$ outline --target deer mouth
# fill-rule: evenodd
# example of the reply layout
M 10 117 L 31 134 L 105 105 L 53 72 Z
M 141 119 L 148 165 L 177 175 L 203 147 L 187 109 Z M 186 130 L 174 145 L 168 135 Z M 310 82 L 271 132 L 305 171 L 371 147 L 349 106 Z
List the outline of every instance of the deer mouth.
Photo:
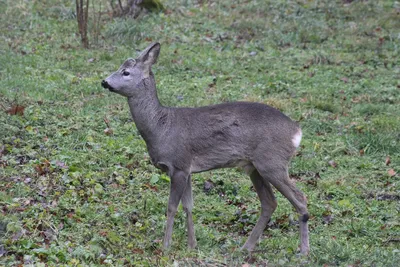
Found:
M 101 85 L 102 87 L 111 91 L 114 91 L 114 88 L 112 86 L 111 87 L 107 81 L 103 80 L 101 83 Z

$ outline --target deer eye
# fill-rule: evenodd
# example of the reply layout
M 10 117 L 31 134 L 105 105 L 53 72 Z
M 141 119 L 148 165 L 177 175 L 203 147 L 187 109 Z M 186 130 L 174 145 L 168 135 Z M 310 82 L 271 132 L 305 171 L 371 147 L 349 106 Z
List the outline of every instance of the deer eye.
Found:
M 129 76 L 130 74 L 131 73 L 127 71 L 123 71 L 122 75 L 123 73 L 123 76 Z

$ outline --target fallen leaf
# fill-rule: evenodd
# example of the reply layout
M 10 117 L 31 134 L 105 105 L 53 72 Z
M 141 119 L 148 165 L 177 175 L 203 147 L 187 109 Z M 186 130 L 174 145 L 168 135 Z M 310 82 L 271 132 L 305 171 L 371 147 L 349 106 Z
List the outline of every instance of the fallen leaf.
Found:
M 21 116 L 24 115 L 24 111 L 25 107 L 20 105 L 16 105 L 12 107 L 5 112 L 9 114 L 10 115 L 17 115 Z
M 159 255 L 158 256 L 163 254 L 163 250 L 159 249 L 157 249 L 153 251 L 154 256 L 155 255 Z
M 333 160 L 330 160 L 328 163 L 331 167 L 336 168 L 337 167 L 337 163 Z
M 143 186 L 148 188 L 153 191 L 157 192 L 158 190 L 156 186 L 153 186 L 147 183 L 143 184 Z
M 348 78 L 347 77 L 343 77 L 339 79 L 345 83 L 348 83 Z
M 104 237 L 107 236 L 108 232 L 105 230 L 101 230 L 99 233 L 100 235 Z
M 392 184 L 388 181 L 385 181 L 387 182 L 383 185 L 386 187 L 390 186 Z
M 142 249 L 136 248 L 131 250 L 133 251 L 132 252 L 135 254 L 144 254 L 144 251 Z
M 254 256 L 250 255 L 244 260 L 248 263 L 250 263 L 248 264 L 245 264 L 241 266 L 244 267 L 250 266 L 249 264 L 253 264 L 256 262 L 256 258 Z
M 50 172 L 51 172 L 50 163 L 48 160 L 44 160 L 44 161 L 38 164 L 37 164 L 34 166 L 35 170 L 39 176 L 46 174 Z
M 109 119 L 106 117 L 104 117 L 103 120 L 105 123 L 107 127 L 107 128 L 111 128 Z
M 385 161 L 385 165 L 387 166 L 390 165 L 391 161 L 390 157 L 388 156 L 387 156 Z
M 397 174 L 396 173 L 394 170 L 394 169 L 389 169 L 388 171 L 388 175 L 391 177 Z
M 113 135 L 113 130 L 110 128 L 106 128 L 104 131 L 105 134 L 109 136 Z

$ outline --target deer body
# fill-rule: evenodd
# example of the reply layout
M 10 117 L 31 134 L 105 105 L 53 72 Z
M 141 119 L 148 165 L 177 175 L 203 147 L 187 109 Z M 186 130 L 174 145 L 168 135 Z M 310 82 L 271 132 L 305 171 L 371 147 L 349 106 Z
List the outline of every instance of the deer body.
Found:
M 102 82 L 103 87 L 127 97 L 131 113 L 138 130 L 145 141 L 153 164 L 168 174 L 171 178 L 170 196 L 168 205 L 166 229 L 164 239 L 164 247 L 168 247 L 171 241 L 173 221 L 180 201 L 187 215 L 188 245 L 192 248 L 196 246 L 191 210 L 193 206 L 191 183 L 191 174 L 218 168 L 241 167 L 249 174 L 261 202 L 261 216 L 243 248 L 252 251 L 277 205 L 271 186 L 276 187 L 294 206 L 300 215 L 300 249 L 302 253 L 308 253 L 309 247 L 307 222 L 308 218 L 306 198 L 290 181 L 288 175 L 288 164 L 301 140 L 301 131 L 298 125 L 279 111 L 264 104 L 244 102 L 235 102 L 197 108 L 181 108 L 165 107 L 160 104 L 157 95 L 154 77 L 150 68 L 156 61 L 160 48 L 159 43 L 153 43 L 143 51 L 137 60 L 128 59 L 118 70 Z

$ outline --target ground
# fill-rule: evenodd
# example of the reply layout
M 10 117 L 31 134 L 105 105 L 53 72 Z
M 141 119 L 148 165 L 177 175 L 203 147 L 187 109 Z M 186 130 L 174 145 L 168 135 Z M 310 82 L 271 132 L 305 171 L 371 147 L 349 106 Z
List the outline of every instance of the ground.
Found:
M 162 1 L 166 9 L 160 13 L 144 13 L 136 20 L 111 17 L 107 1 L 97 1 L 90 9 L 89 37 L 92 47 L 87 50 L 80 47 L 74 1 L 0 0 L 0 81 L 0 265 L 11 266 L 25 265 L 48 266 L 126 265 L 145 266 L 161 265 L 226 266 L 250 265 L 269 266 L 396 266 L 400 260 L 399 184 L 400 160 L 400 4 L 396 1 L 330 1 L 326 0 L 228 1 Z M 161 52 L 157 65 L 153 66 L 161 102 L 169 106 L 200 106 L 229 101 L 255 101 L 272 105 L 300 123 L 304 138 L 290 168 L 290 176 L 307 196 L 310 215 L 310 256 L 299 256 L 298 216 L 288 201 L 277 192 L 278 206 L 254 253 L 250 255 L 239 251 L 258 218 L 260 205 L 249 178 L 239 170 L 221 169 L 194 175 L 194 219 L 198 246 L 194 251 L 186 248 L 185 217 L 181 207 L 175 222 L 172 248 L 168 251 L 161 250 L 170 179 L 151 165 L 144 142 L 132 122 L 126 100 L 101 88 L 100 81 L 117 69 L 126 58 L 134 57 L 153 40 L 161 43 Z

